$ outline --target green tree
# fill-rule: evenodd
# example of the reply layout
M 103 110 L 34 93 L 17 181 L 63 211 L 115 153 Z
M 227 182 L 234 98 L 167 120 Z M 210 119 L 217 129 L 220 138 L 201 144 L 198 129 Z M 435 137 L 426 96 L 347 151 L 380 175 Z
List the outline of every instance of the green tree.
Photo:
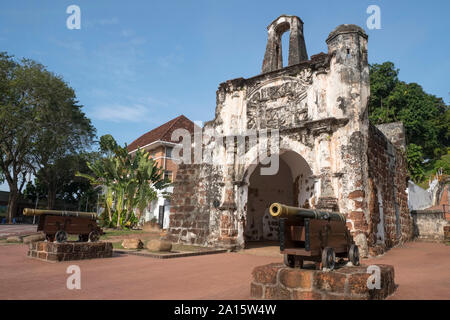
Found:
M 424 170 L 422 165 L 423 163 L 423 158 L 422 147 L 416 145 L 411 143 L 407 147 L 407 157 L 408 169 L 410 176 L 413 181 L 417 183 L 423 180 L 424 176 Z
M 395 116 L 394 110 L 390 109 L 386 100 L 399 82 L 398 77 L 399 69 L 395 69 L 393 62 L 386 62 L 382 64 L 376 64 L 370 65 L 370 86 L 371 94 L 369 104 L 369 118 L 374 124 L 378 124 L 392 122 Z
M 374 125 L 398 121 L 403 122 L 406 132 L 406 137 L 409 173 L 413 180 L 418 181 L 424 177 L 424 163 L 418 160 L 424 158 L 433 162 L 446 152 L 449 145 L 450 129 L 450 119 L 449 106 L 440 98 L 425 92 L 421 86 L 415 83 L 406 83 L 398 79 L 399 71 L 392 62 L 386 62 L 382 64 L 374 64 L 370 66 L 371 95 L 369 105 L 369 119 Z
M 91 161 L 99 157 L 98 153 L 93 152 L 91 153 L 85 153 L 70 155 L 58 160 L 53 164 L 48 165 L 45 169 L 47 176 L 50 180 L 43 181 L 42 176 L 43 170 L 39 170 L 36 175 L 33 183 L 29 182 L 24 191 L 24 196 L 34 202 L 38 194 L 40 199 L 45 199 L 48 207 L 59 209 L 65 209 L 70 208 L 78 210 L 87 206 L 93 211 L 97 198 L 97 192 L 88 181 L 75 175 L 79 171 L 90 175 L 91 171 L 87 166 L 85 162 Z M 58 199 L 59 205 L 56 204 Z
M 10 189 L 10 195 L 8 203 L 8 216 L 10 221 L 17 208 L 17 203 L 26 182 L 32 174 L 36 174 L 40 171 L 43 182 L 49 184 L 49 190 L 52 190 L 51 183 L 53 171 L 51 167 L 60 159 L 86 148 L 92 141 L 95 134 L 95 130 L 78 105 L 74 91 L 58 76 L 46 70 L 44 66 L 31 60 L 23 59 L 18 62 L 6 53 L 0 53 L 0 125 L 2 129 L 0 133 L 0 165 Z

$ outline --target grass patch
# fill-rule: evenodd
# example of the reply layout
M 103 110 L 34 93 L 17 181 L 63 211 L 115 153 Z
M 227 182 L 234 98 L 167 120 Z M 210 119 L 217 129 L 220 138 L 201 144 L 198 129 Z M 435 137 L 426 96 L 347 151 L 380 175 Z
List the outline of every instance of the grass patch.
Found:
M 113 249 L 126 249 L 122 246 L 121 242 L 114 242 L 112 243 Z
M 102 240 L 107 239 L 110 237 L 122 236 L 133 235 L 137 234 L 136 235 L 145 233 L 145 231 L 141 230 L 117 230 L 111 229 L 113 230 L 108 229 L 106 230 L 104 230 L 104 234 L 101 237 Z
M 190 252 L 194 252 L 209 251 L 214 249 L 212 248 L 199 246 L 180 244 L 174 244 L 172 245 L 172 249 L 173 251 Z
M 21 245 L 24 243 L 20 242 L 7 242 L 6 239 L 0 239 L 0 245 Z

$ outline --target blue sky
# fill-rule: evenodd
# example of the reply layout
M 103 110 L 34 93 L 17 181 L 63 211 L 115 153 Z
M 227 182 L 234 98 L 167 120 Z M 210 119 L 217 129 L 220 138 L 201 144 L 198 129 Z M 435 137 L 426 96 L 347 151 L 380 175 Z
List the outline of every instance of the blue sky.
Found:
M 250 77 L 260 73 L 267 37 L 266 26 L 281 14 L 298 15 L 304 22 L 305 39 L 309 55 L 327 51 L 325 40 L 330 32 L 339 24 L 352 23 L 362 26 L 369 35 L 369 63 L 393 61 L 400 70 L 400 80 L 420 83 L 427 92 L 443 97 L 446 102 L 450 103 L 450 42 L 447 35 L 450 30 L 450 0 L 412 1 L 349 0 L 333 1 L 255 1 L 251 0 L 205 1 L 195 0 L 166 1 L 44 0 L 23 0 L 7 1 L 3 0 L 0 11 L 0 49 L 21 58 L 25 57 L 37 60 L 62 77 L 74 88 L 86 114 L 92 119 L 99 136 L 110 132 L 121 144 L 131 142 L 145 132 L 181 114 L 185 115 L 192 120 L 207 121 L 213 118 L 215 107 L 215 92 L 220 82 L 239 77 Z M 66 29 L 66 8 L 74 3 L 81 8 L 81 30 Z M 366 8 L 374 3 L 381 8 L 381 30 L 368 30 Z

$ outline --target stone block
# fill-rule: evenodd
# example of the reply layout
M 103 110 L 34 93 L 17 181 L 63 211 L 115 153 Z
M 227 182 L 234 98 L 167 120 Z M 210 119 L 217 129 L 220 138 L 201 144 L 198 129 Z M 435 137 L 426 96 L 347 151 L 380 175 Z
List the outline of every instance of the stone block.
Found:
M 305 300 L 379 300 L 384 299 L 395 292 L 396 286 L 394 280 L 394 268 L 389 265 L 377 265 L 380 269 L 380 285 L 379 289 L 369 289 L 367 282 L 371 274 L 368 270 L 366 266 L 348 266 L 329 271 L 297 269 L 289 268 L 281 264 L 270 264 L 255 268 L 252 273 L 253 278 L 250 287 L 251 297 L 259 299 L 282 299 Z
M 449 239 L 450 241 L 450 226 L 444 226 L 444 239 L 448 241 Z
M 45 260 L 47 259 L 47 252 L 38 252 L 37 254 L 37 258 Z
M 322 295 L 320 293 L 312 291 L 304 291 L 294 290 L 293 293 L 292 299 L 295 300 L 320 300 L 322 299 Z
M 274 300 L 291 300 L 291 292 L 288 290 L 279 286 L 266 286 L 265 289 L 265 299 Z
M 36 250 L 37 246 L 37 242 L 30 242 L 29 245 L 29 250 Z
M 48 261 L 55 262 L 63 261 L 64 255 L 65 254 L 59 253 L 48 253 L 47 258 Z
M 150 251 L 155 251 L 159 252 L 164 251 L 171 251 L 172 247 L 172 243 L 168 241 L 162 240 L 150 240 L 147 245 L 147 249 Z
M 47 251 L 47 242 L 38 242 L 37 245 L 37 251 Z
M 27 254 L 30 258 L 36 258 L 47 261 L 52 262 L 69 261 L 73 260 L 90 259 L 108 257 L 112 256 L 112 243 L 95 242 L 97 243 L 77 242 L 60 243 L 52 242 L 38 242 L 34 244 L 30 244 L 30 249 Z
M 253 269 L 252 275 L 255 282 L 263 284 L 275 284 L 277 281 L 277 275 L 278 271 L 283 265 L 275 263 L 271 264 L 257 267 Z
M 264 298 L 263 297 L 264 287 L 261 285 L 253 282 L 251 283 L 251 287 L 250 294 L 251 298 L 260 299 Z
M 352 294 L 363 294 L 368 293 L 369 290 L 367 286 L 367 279 L 369 278 L 370 274 L 366 273 L 356 273 L 354 274 L 350 274 L 348 280 L 349 293 Z
M 289 288 L 299 288 L 307 290 L 312 288 L 312 283 L 314 272 L 313 270 L 297 269 L 285 268 L 280 270 L 280 283 Z
M 330 271 L 328 272 L 316 272 L 314 276 L 314 288 L 319 290 L 328 291 L 326 292 L 344 293 L 345 289 L 346 275 L 344 274 L 338 273 L 334 271 Z
M 23 238 L 23 242 L 24 244 L 28 244 L 32 242 L 42 241 L 45 240 L 45 235 L 41 233 L 37 233 L 39 234 L 30 235 Z

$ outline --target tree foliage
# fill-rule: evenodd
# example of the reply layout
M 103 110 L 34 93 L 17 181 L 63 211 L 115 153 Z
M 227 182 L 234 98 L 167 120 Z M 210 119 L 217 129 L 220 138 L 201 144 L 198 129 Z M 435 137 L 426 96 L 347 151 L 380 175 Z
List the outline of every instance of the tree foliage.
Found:
M 382 64 L 374 64 L 370 66 L 371 95 L 369 105 L 369 119 L 374 124 L 379 124 L 399 121 L 403 122 L 406 132 L 408 167 L 411 178 L 415 181 L 420 181 L 424 176 L 424 166 L 423 159 L 434 161 L 446 153 L 449 145 L 450 131 L 450 115 L 449 106 L 440 98 L 425 92 L 421 86 L 415 83 L 406 83 L 398 79 L 399 71 L 392 62 L 386 62 Z
M 35 202 L 38 196 L 40 200 L 45 200 L 48 207 L 53 207 L 54 209 L 69 210 L 81 210 L 96 211 L 97 196 L 97 192 L 86 179 L 76 176 L 76 172 L 82 172 L 89 175 L 91 171 L 87 166 L 86 162 L 95 160 L 100 156 L 96 151 L 89 153 L 84 153 L 69 155 L 57 160 L 54 164 L 48 165 L 46 172 L 51 178 L 50 182 L 45 182 L 42 178 L 43 170 L 39 170 L 36 175 L 33 183 L 29 181 L 24 191 L 24 197 Z
M 8 207 L 8 215 L 10 220 L 16 209 L 17 201 L 26 182 L 32 174 L 40 173 L 42 182 L 48 184 L 50 188 L 51 181 L 55 179 L 53 167 L 60 159 L 84 149 L 91 144 L 95 134 L 95 130 L 90 121 L 81 110 L 82 106 L 78 104 L 74 91 L 66 84 L 62 78 L 50 72 L 42 65 L 32 60 L 24 59 L 17 61 L 6 53 L 0 53 L 0 125 L 1 129 L 0 134 L 0 167 L 9 186 L 10 196 Z

